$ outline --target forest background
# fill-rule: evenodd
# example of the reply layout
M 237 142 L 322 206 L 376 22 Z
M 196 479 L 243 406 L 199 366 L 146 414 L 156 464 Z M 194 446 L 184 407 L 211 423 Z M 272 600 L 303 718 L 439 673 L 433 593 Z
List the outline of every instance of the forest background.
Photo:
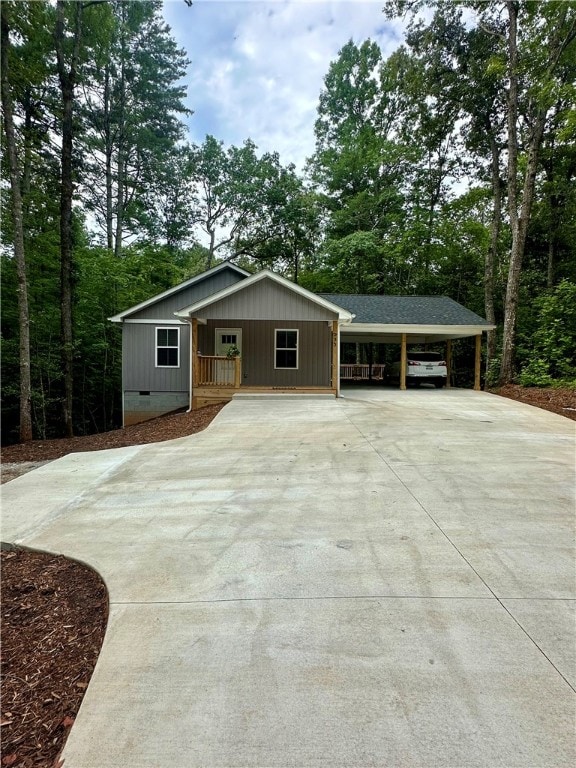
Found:
M 503 0 L 440 2 L 393 0 L 382 11 L 389 17 L 404 16 L 407 32 L 402 45 L 386 59 L 375 41 L 348 42 L 328 68 L 318 100 L 315 150 L 302 172 L 281 163 L 278 152 L 261 152 L 249 137 L 239 146 L 226 146 L 215 136 L 193 145 L 185 139 L 184 81 L 189 62 L 161 17 L 161 2 L 113 0 L 11 2 L 2 0 L 2 92 L 2 443 L 105 431 L 121 424 L 121 333 L 107 318 L 228 258 L 252 271 L 267 266 L 315 292 L 447 295 L 497 324 L 485 350 L 485 383 L 576 386 L 576 3 Z M 457 365 L 471 353 L 465 340 L 454 349 Z

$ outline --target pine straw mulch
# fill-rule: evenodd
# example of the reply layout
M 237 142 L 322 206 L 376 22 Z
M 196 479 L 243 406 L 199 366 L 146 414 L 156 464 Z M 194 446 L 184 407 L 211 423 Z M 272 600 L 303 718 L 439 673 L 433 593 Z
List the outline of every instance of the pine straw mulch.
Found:
M 102 579 L 86 566 L 61 556 L 15 548 L 1 551 L 2 579 L 1 639 L 2 647 L 1 765 L 17 768 L 51 768 L 60 764 L 58 758 L 74 720 L 96 663 L 105 633 L 108 614 L 108 594 Z
M 103 638 L 108 614 L 108 601 L 105 587 L 94 571 L 63 557 L 14 548 L 1 553 L 3 573 L 2 618 L 2 756 L 0 765 L 18 768 L 54 768 L 76 715 L 96 661 Z M 205 428 L 224 406 L 215 404 L 191 413 L 174 414 L 122 429 L 90 436 L 27 443 L 1 449 L 2 483 L 29 469 L 72 452 L 96 450 L 164 441 L 192 434 Z M 511 385 L 491 391 L 502 396 L 531 404 L 576 420 L 576 390 L 527 388 Z M 9 467 L 16 467 L 12 475 Z

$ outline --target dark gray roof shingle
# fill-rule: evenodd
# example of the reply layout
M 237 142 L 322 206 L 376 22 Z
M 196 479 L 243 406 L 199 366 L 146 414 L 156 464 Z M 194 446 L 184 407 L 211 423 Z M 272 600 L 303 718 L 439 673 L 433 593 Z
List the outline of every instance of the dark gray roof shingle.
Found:
M 355 315 L 353 323 L 387 324 L 394 325 L 412 324 L 419 325 L 490 325 L 486 320 L 448 297 L 420 296 L 404 296 L 341 294 L 323 294 L 318 295 Z

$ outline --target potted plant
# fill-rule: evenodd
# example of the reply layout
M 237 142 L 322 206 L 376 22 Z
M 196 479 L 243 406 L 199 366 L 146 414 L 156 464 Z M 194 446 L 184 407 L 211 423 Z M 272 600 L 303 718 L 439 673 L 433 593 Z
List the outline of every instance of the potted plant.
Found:
M 226 353 L 226 357 L 230 359 L 240 356 L 240 350 L 235 344 L 231 344 L 233 345 L 230 345 Z

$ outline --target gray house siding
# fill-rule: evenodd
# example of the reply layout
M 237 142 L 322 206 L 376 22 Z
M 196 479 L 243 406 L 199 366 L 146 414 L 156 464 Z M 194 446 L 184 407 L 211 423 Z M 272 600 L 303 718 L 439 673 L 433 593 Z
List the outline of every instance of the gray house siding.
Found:
M 190 327 L 188 323 L 176 325 L 172 322 L 164 326 L 161 322 L 157 324 L 133 324 L 129 323 L 123 325 L 123 390 L 188 391 L 189 383 Z M 155 363 L 156 343 L 156 331 L 158 327 L 180 328 L 179 368 L 157 368 Z
M 175 325 L 171 322 L 164 327 L 179 328 L 179 368 L 157 368 L 155 363 L 156 347 L 156 328 L 163 327 L 163 323 L 153 324 L 136 324 L 128 323 L 123 325 L 123 354 L 122 358 L 124 426 L 140 422 L 185 407 L 189 406 L 190 356 L 190 324 Z
M 124 426 L 133 424 L 188 406 L 190 401 L 190 323 L 178 323 L 174 315 L 174 311 L 203 299 L 245 278 L 231 269 L 224 269 L 130 315 L 123 324 L 122 365 Z M 156 329 L 163 326 L 180 329 L 179 346 L 179 368 L 156 368 Z M 150 320 L 160 321 L 150 324 Z M 131 321 L 149 321 L 139 323 Z
M 226 320 L 231 317 L 241 320 L 271 320 L 282 321 L 293 320 L 316 321 L 337 319 L 337 314 L 284 287 L 268 279 L 264 279 L 252 285 L 208 306 L 205 310 L 200 309 L 197 316 L 211 319 Z
M 174 312 L 184 307 L 188 306 L 222 290 L 234 284 L 243 279 L 238 273 L 226 269 L 174 294 L 131 315 L 129 319 L 157 319 L 164 318 L 174 320 Z
M 242 328 L 242 386 L 291 387 L 331 387 L 331 327 L 328 321 L 310 321 L 278 319 L 274 320 L 248 320 L 236 318 L 223 320 L 209 320 L 207 325 L 199 326 L 198 342 L 200 351 L 207 355 L 214 354 L 215 336 L 215 328 Z M 298 347 L 298 370 L 275 370 L 275 329 L 295 329 L 299 330 Z

